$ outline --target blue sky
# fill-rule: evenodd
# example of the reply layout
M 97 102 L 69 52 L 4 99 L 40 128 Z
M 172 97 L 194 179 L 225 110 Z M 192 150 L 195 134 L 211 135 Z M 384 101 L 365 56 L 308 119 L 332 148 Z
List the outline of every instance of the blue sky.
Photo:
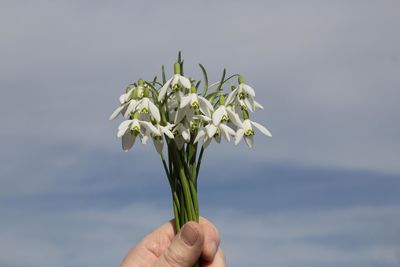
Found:
M 231 73 L 241 72 L 256 91 L 258 100 L 266 107 L 254 117 L 275 135 L 269 140 L 257 134 L 256 147 L 250 151 L 243 145 L 224 144 L 211 147 L 207 152 L 202 171 L 199 190 L 202 212 L 220 228 L 229 266 L 352 266 L 398 266 L 400 262 L 400 152 L 398 119 L 400 115 L 400 66 L 399 3 L 394 1 L 248 1 L 160 2 L 156 5 L 123 1 L 112 4 L 102 1 L 34 1 L 5 1 L 0 4 L 0 211 L 0 267 L 73 266 L 117 266 L 127 250 L 152 229 L 172 216 L 168 185 L 153 146 L 139 146 L 124 154 L 116 137 L 117 122 L 107 122 L 125 85 L 140 77 L 151 79 L 164 63 L 170 71 L 178 50 L 183 50 L 187 73 L 201 77 L 196 63 L 203 63 L 211 73 L 212 80 L 217 80 L 224 66 Z

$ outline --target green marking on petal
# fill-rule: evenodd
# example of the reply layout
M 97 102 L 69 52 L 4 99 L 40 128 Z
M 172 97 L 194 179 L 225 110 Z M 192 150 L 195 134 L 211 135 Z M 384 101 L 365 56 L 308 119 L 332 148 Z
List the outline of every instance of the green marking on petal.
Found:
M 250 129 L 246 130 L 244 134 L 247 136 L 251 136 L 254 135 L 254 130 L 253 129 Z
M 230 120 L 228 115 L 224 114 L 221 119 L 221 121 L 223 121 L 228 122 Z
M 180 90 L 181 86 L 181 85 L 177 83 L 178 84 L 174 84 L 172 87 L 173 92 L 178 92 Z
M 137 126 L 133 126 L 130 130 L 131 134 L 137 136 L 140 132 L 140 128 Z
M 191 107 L 196 110 L 199 109 L 199 103 L 197 101 L 193 101 L 192 103 L 191 101 Z
M 143 107 L 140 112 L 141 113 L 147 113 L 145 114 L 149 113 L 148 109 L 145 107 Z
M 243 92 L 239 93 L 239 97 L 242 101 L 243 100 L 247 97 L 247 94 Z

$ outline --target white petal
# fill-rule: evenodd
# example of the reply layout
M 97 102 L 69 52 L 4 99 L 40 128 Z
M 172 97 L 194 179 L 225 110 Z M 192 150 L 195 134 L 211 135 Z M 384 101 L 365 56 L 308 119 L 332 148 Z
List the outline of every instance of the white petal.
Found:
M 222 105 L 218 107 L 212 115 L 213 124 L 216 125 L 218 125 L 220 123 L 223 116 L 226 113 L 225 106 Z
M 265 108 L 258 102 L 254 100 L 254 104 L 256 108 L 263 109 Z
M 207 103 L 208 102 L 209 103 L 206 99 L 207 102 L 203 101 L 203 100 L 204 99 L 199 97 L 198 99 L 199 101 L 200 111 L 205 115 L 209 117 L 211 117 L 211 114 L 210 109 Z
M 183 139 L 187 142 L 190 142 L 190 130 L 188 129 L 184 129 L 186 130 L 182 131 L 182 135 Z
M 254 102 L 251 101 L 251 98 L 245 98 L 244 101 L 245 104 L 248 109 L 252 112 L 254 112 Z
M 173 139 L 174 137 L 173 133 L 166 127 L 161 126 L 162 132 L 170 138 Z
M 238 89 L 237 87 L 236 89 L 234 89 L 230 94 L 229 92 L 228 96 L 225 101 L 225 104 L 228 105 L 232 102 L 233 102 L 233 101 L 236 96 Z
M 124 104 L 125 102 L 125 98 L 126 94 L 122 94 L 121 96 L 120 94 L 119 100 L 120 104 Z
M 118 127 L 119 132 L 121 130 L 122 130 L 126 131 L 130 126 L 133 121 L 131 120 L 126 120 L 122 122 Z
M 187 106 L 183 108 L 179 108 L 175 114 L 174 123 L 176 124 L 182 121 L 183 118 L 185 117 L 187 109 L 190 107 Z
M 174 74 L 173 78 L 172 79 L 172 86 L 173 86 L 179 82 L 179 79 L 180 75 L 178 74 Z
M 252 135 L 250 136 L 245 136 L 244 139 L 249 148 L 252 148 L 253 146 L 254 140 L 254 136 Z
M 248 85 L 244 84 L 243 85 L 243 90 L 250 95 L 254 97 L 255 96 L 255 92 L 253 88 Z
M 269 130 L 260 124 L 255 122 L 251 121 L 251 125 L 252 124 L 262 133 L 267 136 L 272 137 L 272 135 Z
M 144 121 L 140 121 L 140 125 L 141 124 L 146 128 L 150 130 L 151 132 L 152 133 L 156 135 L 160 134 L 159 133 L 159 130 L 152 124 L 150 122 Z
M 211 122 L 212 120 L 211 118 L 204 115 L 196 115 L 192 117 L 195 119 L 199 119 L 206 122 Z
M 215 125 L 211 124 L 207 126 L 206 127 L 206 131 L 209 138 L 212 138 L 215 134 L 217 130 L 217 127 Z
M 247 119 L 243 121 L 243 128 L 245 131 L 250 130 L 252 130 L 251 123 L 252 122 L 248 119 Z
M 159 140 L 161 139 L 153 139 L 153 143 L 155 147 L 157 152 L 160 154 L 162 154 L 163 146 L 163 139 Z
M 234 112 L 230 109 L 226 109 L 227 112 L 232 123 L 238 127 L 242 128 L 242 123 L 240 119 L 238 114 Z
M 199 101 L 200 102 L 204 102 L 207 107 L 212 111 L 214 110 L 212 104 L 205 98 L 199 95 L 197 97 Z
M 205 136 L 205 132 L 202 128 L 201 131 L 200 129 L 194 141 L 194 143 L 197 143 L 201 138 Z
M 208 147 L 212 140 L 212 138 L 205 138 L 203 145 L 204 149 L 206 149 Z
M 242 129 L 238 129 L 236 133 L 235 140 L 235 145 L 237 145 L 242 139 L 244 134 L 244 130 Z
M 124 117 L 127 117 L 125 118 L 129 117 L 130 113 L 135 110 L 136 106 L 138 103 L 139 102 L 135 100 L 131 100 L 129 103 L 129 104 L 124 114 Z
M 115 119 L 124 107 L 124 105 L 120 105 L 122 106 L 117 107 L 114 111 L 109 118 L 109 120 L 111 120 Z
M 143 145 L 147 144 L 148 136 L 146 135 L 141 135 L 141 140 L 142 144 L 145 144 Z
M 180 75 L 179 80 L 183 87 L 184 87 L 188 89 L 192 88 L 191 87 L 191 83 L 189 79 L 183 76 L 181 76 Z
M 235 135 L 235 131 L 226 125 L 224 124 L 220 124 L 219 126 L 221 130 L 224 134 L 224 135 L 228 142 L 229 140 L 230 142 L 230 135 Z
M 157 122 L 160 122 L 161 119 L 159 110 L 155 104 L 151 101 L 149 101 L 148 106 L 149 104 L 149 109 L 151 114 Z
M 181 98 L 180 107 L 181 108 L 186 107 L 184 106 L 188 105 L 192 98 L 192 95 L 190 94 L 188 95 L 186 95 Z
M 128 133 L 122 136 L 122 147 L 125 152 L 127 152 L 134 144 L 136 138 L 137 137 Z
M 158 101 L 161 102 L 164 98 L 166 94 L 167 90 L 171 83 L 173 78 L 170 78 L 162 87 L 159 92 L 158 97 Z

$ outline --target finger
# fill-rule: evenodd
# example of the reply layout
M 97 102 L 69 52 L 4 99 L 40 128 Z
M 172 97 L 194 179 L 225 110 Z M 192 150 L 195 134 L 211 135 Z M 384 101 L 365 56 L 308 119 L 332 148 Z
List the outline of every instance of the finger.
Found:
M 204 240 L 204 234 L 200 225 L 194 222 L 190 222 L 185 224 L 177 236 L 173 239 L 171 244 L 154 264 L 155 267 L 192 267 L 200 256 L 202 251 Z
M 212 262 L 203 262 L 203 267 L 226 267 L 226 262 L 225 257 L 222 250 L 219 248 Z
M 218 249 L 220 242 L 220 237 L 219 232 L 215 226 L 205 218 L 200 218 L 200 225 L 204 233 L 204 241 L 203 250 L 201 255 L 202 259 L 206 260 L 211 262 L 214 258 L 218 250 Z
M 175 235 L 175 230 L 172 221 L 171 221 L 164 224 L 152 232 L 148 235 L 140 242 L 136 246 L 131 249 L 124 259 L 120 266 L 120 267 L 141 265 L 139 264 L 144 263 L 155 262 L 161 255 L 170 245 Z

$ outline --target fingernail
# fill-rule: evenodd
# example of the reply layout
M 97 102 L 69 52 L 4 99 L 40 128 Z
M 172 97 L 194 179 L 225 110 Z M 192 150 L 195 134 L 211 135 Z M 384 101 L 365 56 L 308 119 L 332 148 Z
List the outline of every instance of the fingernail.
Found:
M 180 233 L 180 238 L 189 246 L 193 246 L 196 242 L 199 236 L 199 233 L 197 229 L 190 224 L 185 224 Z

